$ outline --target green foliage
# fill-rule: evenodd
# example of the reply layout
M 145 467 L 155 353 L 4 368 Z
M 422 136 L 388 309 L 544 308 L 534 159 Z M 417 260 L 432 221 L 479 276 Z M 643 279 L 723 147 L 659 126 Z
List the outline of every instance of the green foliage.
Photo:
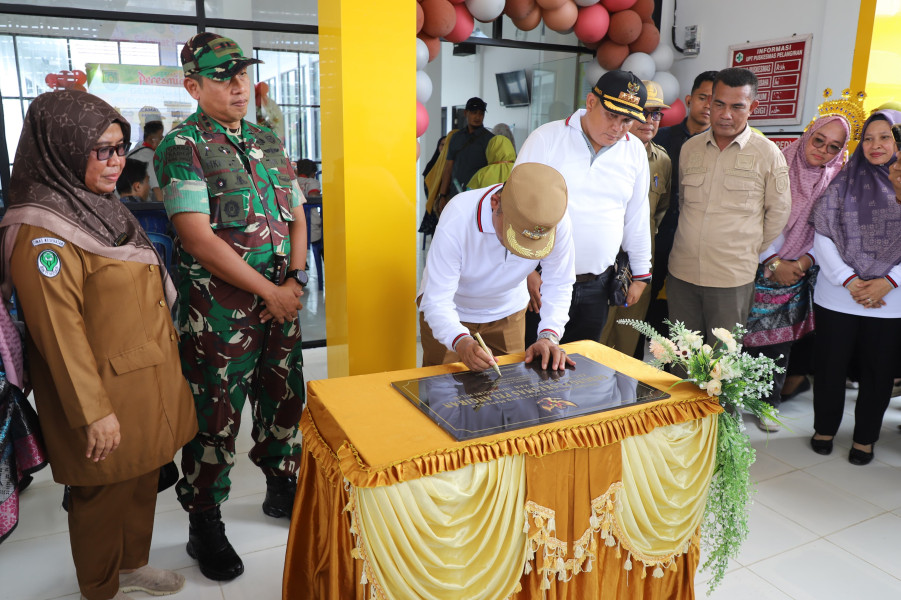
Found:
M 740 343 L 744 336 L 744 328 L 737 325 L 731 332 L 720 328 L 713 331 L 717 341 L 713 346 L 704 343 L 700 333 L 686 328 L 682 322 L 666 322 L 670 330 L 669 338 L 660 334 L 645 322 L 625 319 L 617 322 L 629 325 L 649 338 L 653 365 L 659 368 L 671 363 L 676 371 L 687 375 L 680 382 L 692 382 L 718 400 L 724 410 L 718 417 L 716 464 L 708 495 L 702 532 L 702 544 L 707 556 L 702 568 L 713 574 L 707 592 L 712 592 L 724 578 L 730 558 L 736 558 L 749 532 L 748 515 L 753 489 L 750 478 L 750 467 L 755 459 L 755 452 L 744 429 L 740 411 L 748 411 L 757 417 L 778 421 L 776 409 L 761 399 L 771 393 L 774 372 L 783 372 L 772 359 L 759 355 L 755 357 L 743 352 Z

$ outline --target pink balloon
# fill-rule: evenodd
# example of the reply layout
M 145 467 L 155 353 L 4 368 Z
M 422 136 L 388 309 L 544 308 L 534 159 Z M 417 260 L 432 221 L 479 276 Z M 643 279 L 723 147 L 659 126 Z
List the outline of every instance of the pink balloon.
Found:
M 423 135 L 429 124 L 429 116 L 427 111 L 423 104 L 417 101 L 416 120 L 417 138 Z M 684 105 L 683 110 L 684 112 Z
M 465 5 L 461 4 L 455 4 L 454 8 L 456 13 L 456 22 L 454 28 L 447 34 L 443 37 L 449 42 L 458 43 L 465 41 L 472 33 L 474 29 L 474 19 Z
M 608 11 L 598 3 L 584 8 L 580 8 L 579 12 L 574 28 L 574 33 L 579 40 L 585 43 L 597 43 L 606 35 L 609 25 L 610 20 Z
M 671 104 L 669 109 L 662 109 L 663 117 L 660 123 L 660 127 L 677 125 L 682 122 L 686 115 L 686 108 L 682 100 L 683 99 L 678 99 Z
M 633 6 L 638 0 L 601 0 L 601 4 L 610 12 L 614 12 L 624 10 L 629 8 Z

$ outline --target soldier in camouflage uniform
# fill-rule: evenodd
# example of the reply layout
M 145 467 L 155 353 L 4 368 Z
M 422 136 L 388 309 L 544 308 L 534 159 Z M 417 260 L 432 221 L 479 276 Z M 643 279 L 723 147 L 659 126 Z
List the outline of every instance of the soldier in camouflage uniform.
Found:
M 306 235 L 301 193 L 283 146 L 275 133 L 243 120 L 251 97 L 247 66 L 262 61 L 245 58 L 234 41 L 206 31 L 189 40 L 181 54 L 187 91 L 198 101 L 199 109 L 167 135 L 157 149 L 154 162 L 168 213 L 177 232 L 179 288 L 178 315 L 182 369 L 194 395 L 200 432 L 182 451 L 183 477 L 176 486 L 179 500 L 191 516 L 187 552 L 198 560 L 202 574 L 214 580 L 229 580 L 243 573 L 243 563 L 225 536 L 219 506 L 228 496 L 237 434 L 245 399 L 251 399 L 254 445 L 248 456 L 267 476 L 267 493 L 262 510 L 272 517 L 291 515 L 301 448 L 298 426 L 304 401 L 300 328 L 297 317 L 305 278 Z

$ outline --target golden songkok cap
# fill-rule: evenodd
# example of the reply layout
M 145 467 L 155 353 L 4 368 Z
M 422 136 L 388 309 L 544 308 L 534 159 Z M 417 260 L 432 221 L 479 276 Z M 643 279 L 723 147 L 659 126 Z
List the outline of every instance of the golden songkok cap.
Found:
M 644 106 L 648 96 L 648 92 L 641 80 L 631 72 L 618 70 L 606 72 L 598 81 L 592 91 L 601 101 L 603 107 L 612 112 L 625 115 L 644 123 L 645 119 L 643 113 Z
M 850 87 L 842 91 L 842 100 L 826 100 L 818 106 L 818 115 L 805 127 L 804 132 L 819 118 L 833 115 L 842 117 L 848 122 L 851 136 L 849 142 L 859 140 L 861 135 L 863 126 L 867 118 L 867 114 L 863 108 L 863 103 L 866 96 L 865 92 L 859 91 L 852 100 Z M 825 88 L 823 98 L 829 98 L 832 94 L 831 88 Z
M 644 106 L 645 109 L 650 109 L 654 108 L 659 109 L 670 108 L 670 106 L 664 103 L 664 97 L 662 88 L 659 83 L 649 80 L 641 80 L 647 90 L 647 99 Z
M 503 220 L 501 240 L 504 246 L 515 255 L 528 259 L 540 259 L 546 257 L 554 248 L 556 227 L 565 214 L 567 205 L 567 188 L 563 176 L 552 167 L 537 163 L 523 163 L 514 167 L 501 192 L 501 211 Z

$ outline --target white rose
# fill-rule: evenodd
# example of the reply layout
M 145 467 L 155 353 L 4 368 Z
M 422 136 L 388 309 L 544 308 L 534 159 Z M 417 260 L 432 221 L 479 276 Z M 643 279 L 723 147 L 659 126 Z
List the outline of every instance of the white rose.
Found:
M 707 381 L 706 389 L 709 396 L 719 396 L 722 391 L 722 387 L 720 379 L 711 379 L 708 383 Z

